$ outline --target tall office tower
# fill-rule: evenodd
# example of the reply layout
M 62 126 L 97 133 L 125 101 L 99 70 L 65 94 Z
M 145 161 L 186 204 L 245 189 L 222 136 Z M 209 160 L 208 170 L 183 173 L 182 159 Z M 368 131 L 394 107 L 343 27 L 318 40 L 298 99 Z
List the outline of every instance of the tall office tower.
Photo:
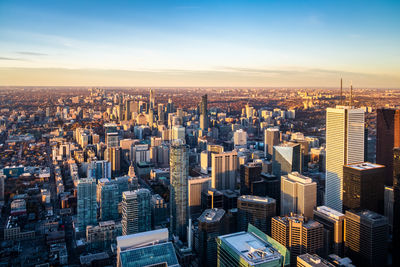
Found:
M 313 255 L 307 253 L 305 254 L 304 254 L 297 256 L 297 267 L 317 267 L 315 266 L 322 267 L 335 267 L 335 265 L 326 260 L 315 254 Z
M 273 147 L 278 145 L 280 142 L 280 134 L 279 129 L 273 128 L 267 128 L 264 132 L 264 144 L 265 156 L 269 155 L 270 156 L 272 157 L 273 153 Z
M 235 190 L 236 184 L 237 183 L 236 179 L 238 168 L 238 160 L 236 151 L 226 152 L 218 154 L 211 154 L 212 176 L 212 188 L 220 190 L 228 189 Z
M 222 192 L 216 189 L 212 188 L 209 188 L 211 189 L 202 192 L 201 195 L 201 208 L 202 210 L 209 209 L 216 209 L 214 208 L 222 209 L 224 204 L 224 197 Z
M 393 229 L 393 223 L 394 199 L 394 191 L 392 186 L 385 186 L 384 193 L 384 216 L 388 218 L 388 221 L 391 232 Z
M 277 214 L 280 214 L 280 191 L 281 193 L 280 187 L 281 181 L 279 180 L 281 179 L 276 176 L 271 174 L 265 173 L 261 173 L 261 177 L 264 181 L 265 187 L 265 195 L 270 197 L 276 200 L 277 202 Z
M 143 232 L 151 230 L 151 207 L 150 203 L 151 197 L 150 190 L 141 188 L 134 191 L 129 191 L 123 192 L 122 197 L 122 235 L 129 235 L 135 233 Z
M 249 225 L 247 232 L 238 232 L 217 237 L 217 266 L 223 267 L 240 266 L 244 266 L 248 267 L 252 266 L 257 267 L 278 267 L 287 266 L 290 260 L 287 249 L 252 225 Z
M 302 175 L 297 172 L 293 172 L 289 174 L 281 177 L 281 207 L 280 214 L 284 216 L 293 213 L 299 214 L 304 216 L 311 219 L 313 215 L 313 211 L 316 206 L 317 194 L 317 184 L 310 178 Z
M 2 174 L 0 174 L 0 200 L 4 200 L 5 182 L 5 180 L 6 176 Z
M 364 111 L 361 109 L 356 109 L 352 107 L 344 106 L 338 106 L 335 108 L 327 108 L 326 119 L 326 176 L 325 199 L 325 205 L 341 212 L 343 203 L 343 165 L 364 161 Z
M 200 106 L 200 129 L 204 131 L 207 131 L 209 126 L 208 125 L 208 114 L 207 103 L 208 105 L 207 98 L 207 94 L 202 96 Z
M 235 147 L 247 147 L 247 132 L 242 129 L 240 129 L 236 131 L 235 130 L 233 138 Z
M 79 231 L 86 231 L 86 226 L 91 225 L 97 224 L 97 213 L 96 190 L 96 180 L 89 178 L 83 178 L 79 180 L 77 186 L 77 213 L 78 227 Z
M 376 163 L 386 166 L 385 179 L 385 185 L 391 186 L 393 183 L 392 175 L 393 177 L 393 160 L 394 156 L 393 152 L 393 148 L 400 147 L 400 110 L 390 109 L 377 109 L 377 113 L 376 140 Z
M 117 132 L 113 132 L 111 133 L 107 133 L 106 136 L 106 143 L 108 148 L 114 147 L 118 147 L 119 145 L 119 139 L 118 134 Z
M 262 165 L 257 163 L 247 163 L 249 164 L 241 165 L 240 168 L 240 194 L 243 195 L 256 195 L 252 191 L 252 184 L 257 181 L 260 181 L 261 178 L 260 175 L 262 171 Z
M 180 139 L 176 139 L 171 143 L 170 158 L 170 228 L 170 232 L 182 241 L 186 241 L 186 231 L 189 217 L 188 202 L 188 170 L 189 166 L 188 153 L 188 146 Z
M 167 107 L 167 111 L 168 115 L 169 113 L 173 113 L 174 111 L 174 105 L 171 98 L 168 99 Z
M 313 254 L 322 252 L 323 246 L 323 241 L 324 230 L 323 225 L 318 222 L 311 220 L 306 221 L 304 217 L 293 214 L 291 216 L 283 217 L 272 217 L 272 224 L 271 237 L 284 246 L 289 249 L 291 258 L 290 261 L 292 266 L 296 266 L 296 257 L 302 254 L 308 253 Z
M 199 265 L 202 266 L 217 266 L 217 247 L 216 238 L 221 235 L 225 233 L 225 211 L 222 209 L 206 209 L 201 215 L 198 219 L 198 241 L 196 249 L 198 251 Z
M 158 117 L 158 121 L 162 124 L 164 123 L 165 119 L 164 105 L 162 104 L 158 104 L 158 108 L 157 113 Z
M 125 111 L 124 115 L 124 119 L 126 120 L 130 120 L 131 118 L 131 112 L 132 114 L 130 103 L 133 100 L 126 99 L 125 102 L 124 113 Z
M 167 204 L 163 198 L 158 194 L 154 194 L 151 199 L 152 211 L 152 226 L 153 228 L 157 226 L 164 225 L 162 224 L 166 225 L 168 217 L 168 211 Z
M 346 211 L 345 216 L 345 253 L 355 262 L 357 266 L 386 266 L 387 256 L 387 244 L 389 227 L 387 218 L 382 215 L 376 213 L 368 210 L 362 210 L 358 211 Z
M 120 172 L 121 162 L 121 149 L 118 147 L 111 147 L 106 149 L 106 153 L 105 157 L 111 164 L 112 177 L 113 176 Z
M 100 194 L 100 199 L 99 203 L 100 209 L 100 218 L 102 221 L 113 220 L 117 220 L 119 216 L 118 211 L 119 198 L 118 193 L 118 188 L 117 184 L 111 183 L 107 183 L 102 186 L 101 185 Z
M 358 163 L 345 165 L 343 171 L 343 210 L 354 209 L 366 209 L 383 214 L 385 173 L 385 166 L 366 162 Z
M 105 178 L 110 179 L 111 177 L 111 164 L 109 161 L 105 160 L 101 160 L 99 161 L 92 161 L 88 164 L 87 173 L 87 178 L 93 178 L 97 180 Z
M 394 148 L 393 175 L 393 212 L 393 251 L 400 251 L 400 148 Z M 400 253 L 394 253 L 393 262 L 395 267 L 396 265 L 400 266 Z
M 270 235 L 271 229 L 271 218 L 276 216 L 276 200 L 268 197 L 262 197 L 247 195 L 243 195 L 238 198 L 237 202 L 238 214 L 238 227 L 240 231 L 246 230 L 248 224 L 250 223 L 265 233 Z
M 325 257 L 331 254 L 335 254 L 343 257 L 344 249 L 344 223 L 345 215 L 337 211 L 326 206 L 318 206 L 314 212 L 314 220 L 322 224 L 324 228 L 324 250 L 322 254 Z
M 202 192 L 206 192 L 210 188 L 211 182 L 211 177 L 189 177 L 188 180 L 188 203 L 190 211 L 191 217 L 195 214 L 201 214 L 201 200 Z
M 292 143 L 284 143 L 273 147 L 273 151 L 272 170 L 273 174 L 279 176 L 290 173 L 296 171 L 301 173 L 302 171 L 301 148 L 300 144 Z
M 168 229 L 167 228 L 140 233 L 125 236 L 121 236 L 117 237 L 117 267 L 149 266 L 168 267 L 179 267 L 180 265 L 177 258 L 173 244 L 168 241 Z

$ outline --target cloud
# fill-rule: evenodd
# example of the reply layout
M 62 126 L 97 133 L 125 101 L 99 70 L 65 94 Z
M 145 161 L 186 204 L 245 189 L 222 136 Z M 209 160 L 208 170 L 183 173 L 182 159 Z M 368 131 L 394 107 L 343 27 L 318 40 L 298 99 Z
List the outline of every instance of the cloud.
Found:
M 5 57 L 0 57 L 0 60 L 9 61 L 27 61 L 26 59 L 20 58 Z
M 46 56 L 49 54 L 35 52 L 25 51 L 17 51 L 16 53 L 21 55 L 25 55 L 40 56 Z

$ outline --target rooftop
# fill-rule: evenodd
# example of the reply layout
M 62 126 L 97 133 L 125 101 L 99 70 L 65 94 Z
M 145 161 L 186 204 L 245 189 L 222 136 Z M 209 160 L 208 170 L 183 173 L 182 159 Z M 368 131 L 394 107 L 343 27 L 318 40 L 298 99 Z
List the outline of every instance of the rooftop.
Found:
M 360 162 L 362 163 L 357 163 L 345 165 L 347 167 L 352 168 L 358 170 L 367 170 L 372 169 L 383 168 L 386 166 L 382 165 L 368 162 Z
M 204 211 L 198 219 L 199 221 L 206 222 L 217 222 L 221 220 L 225 213 L 226 212 L 222 209 L 208 209 Z
M 238 198 L 242 201 L 252 202 L 261 203 L 275 203 L 276 201 L 275 199 L 271 198 L 266 196 L 266 197 L 257 196 L 253 195 L 243 195 Z
M 274 248 L 268 243 L 251 233 L 245 232 L 239 232 L 218 237 L 221 241 L 227 245 L 245 261 L 251 265 L 261 264 L 282 259 L 281 258 L 281 254 Z
M 341 218 L 339 217 L 344 217 L 344 214 L 337 211 L 329 207 L 325 206 L 319 206 L 318 208 L 317 206 L 317 211 L 327 216 L 335 219 L 338 220 Z
M 298 256 L 296 256 L 312 266 L 319 267 L 331 267 L 335 266 L 317 255 L 316 254 L 312 255 L 311 255 L 307 253 Z

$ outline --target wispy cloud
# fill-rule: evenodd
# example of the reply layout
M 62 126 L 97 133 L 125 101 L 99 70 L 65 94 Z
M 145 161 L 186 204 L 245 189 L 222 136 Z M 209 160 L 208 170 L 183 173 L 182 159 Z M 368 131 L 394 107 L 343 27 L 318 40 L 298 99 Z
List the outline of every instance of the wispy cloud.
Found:
M 27 51 L 18 51 L 15 53 L 22 55 L 38 56 L 46 56 L 49 54 L 35 52 Z
M 21 58 L 4 57 L 3 57 L 0 57 L 0 60 L 9 61 L 28 61 L 27 59 Z

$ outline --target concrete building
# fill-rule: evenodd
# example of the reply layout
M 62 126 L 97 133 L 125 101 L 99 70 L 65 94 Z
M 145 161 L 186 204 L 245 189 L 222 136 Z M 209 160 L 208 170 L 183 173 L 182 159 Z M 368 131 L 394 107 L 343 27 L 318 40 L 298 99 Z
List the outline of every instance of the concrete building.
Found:
M 344 223 L 345 215 L 333 209 L 326 206 L 318 206 L 314 211 L 314 220 L 322 224 L 324 228 L 324 250 L 321 255 L 326 257 L 330 254 L 335 254 L 340 256 L 344 256 Z
M 201 213 L 201 199 L 202 193 L 208 191 L 208 190 L 211 186 L 211 177 L 189 177 L 188 182 L 188 203 L 190 211 L 190 214 L 197 214 Z
M 236 188 L 238 167 L 238 155 L 236 151 L 226 152 L 218 154 L 212 154 L 212 182 L 211 187 L 220 190 L 228 189 L 233 190 Z
M 122 226 L 120 223 L 116 223 L 112 220 L 108 221 L 104 221 L 95 226 L 87 226 L 86 231 L 86 241 L 90 249 L 107 250 L 111 250 L 111 244 L 115 242 L 117 237 L 121 235 L 122 231 Z
M 364 141 L 365 143 L 364 131 L 365 127 L 364 110 L 346 106 L 338 106 L 335 108 L 327 108 L 326 119 L 326 176 L 325 205 L 341 212 L 343 204 L 343 165 L 364 161 Z
M 308 218 L 313 218 L 313 211 L 316 206 L 317 194 L 317 184 L 310 178 L 302 175 L 297 172 L 293 172 L 281 177 L 281 197 L 280 206 L 281 204 L 280 214 L 283 216 L 291 214 L 289 213 L 294 213 L 302 215 Z
M 143 232 L 151 230 L 151 207 L 150 203 L 151 195 L 149 189 L 138 189 L 134 191 L 129 191 L 123 192 L 122 207 L 122 235 L 128 235 Z
M 323 248 L 323 236 L 324 232 L 323 225 L 318 222 L 311 220 L 305 220 L 305 218 L 299 215 L 291 214 L 291 216 L 283 217 L 272 217 L 272 224 L 271 237 L 284 246 L 290 251 L 291 260 L 290 261 L 292 266 L 296 266 L 296 260 L 297 256 L 307 253 L 313 254 L 321 252 Z
M 275 128 L 268 128 L 264 130 L 264 144 L 265 156 L 269 155 L 270 156 L 272 157 L 273 153 L 273 147 L 278 145 L 280 142 L 280 134 L 279 129 Z
M 240 129 L 236 131 L 235 130 L 233 138 L 235 148 L 236 147 L 243 147 L 247 148 L 247 132 L 246 132 L 242 129 Z

